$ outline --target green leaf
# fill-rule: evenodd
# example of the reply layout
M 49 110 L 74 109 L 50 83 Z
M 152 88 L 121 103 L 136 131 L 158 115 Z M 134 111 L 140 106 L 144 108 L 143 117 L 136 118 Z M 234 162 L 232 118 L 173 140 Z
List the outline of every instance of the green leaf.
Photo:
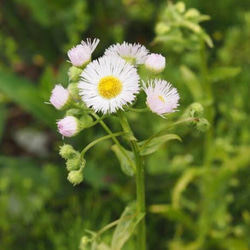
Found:
M 201 35 L 201 37 L 211 49 L 212 48 L 214 47 L 213 42 L 211 38 L 206 32 L 202 31 L 200 35 Z
M 0 141 L 1 141 L 4 131 L 7 118 L 7 110 L 5 106 L 0 104 Z
M 191 71 L 187 66 L 183 65 L 180 66 L 180 71 L 184 82 L 192 95 L 195 101 L 199 101 L 202 97 L 202 91 L 200 83 L 194 72 Z
M 130 164 L 128 160 L 121 151 L 117 145 L 113 145 L 111 148 L 113 152 L 114 152 L 120 163 L 121 168 L 124 173 L 129 176 L 133 176 L 134 174 L 134 170 L 132 166 Z M 131 160 L 132 162 L 133 160 L 133 154 L 132 152 L 127 150 L 123 148 L 124 150 L 127 154 Z
M 120 250 L 133 233 L 137 225 L 145 215 L 144 213 L 136 213 L 136 203 L 134 202 L 127 206 L 121 216 L 118 224 L 117 225 L 112 238 L 111 246 L 111 250 Z
M 46 100 L 42 98 L 40 94 L 35 85 L 26 79 L 12 74 L 7 72 L 0 71 L 0 90 L 7 96 L 19 105 L 26 111 L 41 121 L 53 128 L 55 128 L 55 122 L 56 112 L 53 107 L 45 104 Z
M 151 154 L 158 150 L 164 143 L 170 140 L 177 140 L 181 141 L 181 139 L 178 135 L 174 134 L 168 134 L 161 136 L 152 138 L 152 139 L 150 138 L 147 140 L 140 142 L 139 141 L 140 151 L 140 155 L 142 155 L 142 156 Z
M 217 82 L 223 80 L 232 78 L 236 76 L 241 72 L 241 68 L 239 67 L 216 67 L 210 71 L 209 76 L 211 82 Z

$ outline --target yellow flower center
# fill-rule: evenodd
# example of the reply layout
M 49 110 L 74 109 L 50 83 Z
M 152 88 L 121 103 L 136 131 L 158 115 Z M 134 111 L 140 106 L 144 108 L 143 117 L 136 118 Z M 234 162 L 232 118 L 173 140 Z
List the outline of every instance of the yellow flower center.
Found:
M 98 87 L 99 94 L 103 97 L 107 99 L 111 99 L 115 97 L 120 93 L 122 89 L 122 85 L 121 81 L 117 78 L 112 76 L 105 76 L 107 77 L 103 77 L 99 82 Z
M 165 103 L 165 99 L 161 96 L 159 95 L 158 97 L 161 101 Z

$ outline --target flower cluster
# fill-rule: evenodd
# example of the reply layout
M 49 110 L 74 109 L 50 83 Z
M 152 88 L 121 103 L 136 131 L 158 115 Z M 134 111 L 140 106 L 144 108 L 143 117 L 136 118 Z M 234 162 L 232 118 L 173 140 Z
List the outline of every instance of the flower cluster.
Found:
M 72 65 L 69 70 L 69 77 L 70 83 L 67 89 L 60 85 L 56 85 L 52 92 L 50 102 L 56 109 L 63 110 L 68 109 L 65 117 L 57 122 L 59 132 L 66 137 L 74 136 L 84 128 L 92 125 L 93 120 L 86 126 L 82 126 L 82 115 L 86 116 L 92 112 L 96 113 L 100 112 L 105 115 L 114 113 L 119 110 L 123 110 L 133 105 L 137 97 L 141 92 L 145 92 L 146 96 L 145 105 L 154 113 L 163 117 L 168 114 L 176 111 L 179 104 L 179 95 L 176 88 L 166 81 L 160 78 L 158 75 L 164 71 L 166 64 L 166 59 L 162 55 L 149 52 L 143 45 L 137 44 L 125 43 L 112 45 L 105 51 L 103 56 L 97 59 L 92 61 L 92 54 L 99 43 L 99 39 L 90 40 L 89 38 L 86 42 L 83 41 L 68 51 L 68 56 Z M 142 80 L 138 72 L 140 67 L 144 67 L 149 80 Z M 79 113 L 79 108 L 83 110 Z

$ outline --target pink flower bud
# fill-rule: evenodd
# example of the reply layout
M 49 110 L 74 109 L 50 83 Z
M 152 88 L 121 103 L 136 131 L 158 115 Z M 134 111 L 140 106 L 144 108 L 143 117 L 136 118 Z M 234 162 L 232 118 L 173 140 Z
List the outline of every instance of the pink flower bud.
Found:
M 66 116 L 66 117 L 58 121 L 57 124 L 58 129 L 61 134 L 66 137 L 71 137 L 76 135 L 81 130 L 80 127 L 80 123 L 78 119 L 73 116 Z
M 145 66 L 146 68 L 147 69 L 153 73 L 158 74 L 162 72 L 165 68 L 166 62 L 166 58 L 159 54 L 155 54 L 154 53 L 150 54 L 145 62 Z
M 50 98 L 50 102 L 56 109 L 60 110 L 65 108 L 69 102 L 70 100 L 70 96 L 68 90 L 66 89 L 62 86 L 58 84 L 58 86 L 57 84 L 53 90 L 52 89 L 52 94 Z
M 92 43 L 90 39 L 87 39 L 87 42 L 82 41 L 81 44 L 79 44 L 74 47 L 68 51 L 68 56 L 72 64 L 77 67 L 81 67 L 85 65 L 91 61 L 91 56 L 92 54 L 99 42 L 99 39 L 94 39 L 94 41 Z

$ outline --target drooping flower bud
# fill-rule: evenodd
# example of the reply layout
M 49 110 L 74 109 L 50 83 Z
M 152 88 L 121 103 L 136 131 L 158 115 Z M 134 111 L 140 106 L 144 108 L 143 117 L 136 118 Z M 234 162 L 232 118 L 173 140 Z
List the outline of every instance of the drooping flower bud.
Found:
M 70 171 L 82 169 L 84 168 L 86 163 L 85 159 L 81 159 L 79 152 L 78 155 L 74 155 L 76 156 L 72 158 L 68 160 L 67 159 L 66 166 L 67 170 Z
M 204 132 L 206 132 L 210 127 L 210 123 L 206 120 L 208 119 L 203 118 L 199 118 L 198 122 L 196 123 L 196 127 L 199 131 Z
M 63 87 L 62 85 L 58 84 L 57 84 L 52 91 L 52 94 L 50 98 L 50 102 L 56 109 L 61 110 L 66 108 L 70 105 L 71 101 L 71 98 L 68 90 Z
M 72 183 L 74 186 L 80 184 L 83 180 L 84 176 L 83 178 L 83 173 L 81 168 L 80 170 L 76 170 L 70 171 L 68 174 L 68 178 L 67 176 L 68 181 Z
M 74 136 L 78 133 L 80 132 L 81 128 L 79 120 L 76 117 L 72 116 L 66 116 L 66 117 L 58 121 L 57 124 L 58 129 L 61 134 L 66 137 L 70 137 Z
M 196 117 L 201 116 L 204 111 L 204 109 L 202 105 L 200 103 L 196 102 L 194 103 L 192 103 L 189 108 L 190 108 L 190 114 L 192 117 Z
M 151 53 L 153 54 L 150 54 L 145 62 L 145 67 L 151 72 L 155 74 L 159 74 L 160 73 L 165 69 L 166 61 L 165 57 L 159 54 Z
M 68 144 L 64 144 L 64 145 L 60 147 L 60 149 L 59 154 L 65 159 L 69 159 L 73 157 L 78 153 L 72 146 Z

